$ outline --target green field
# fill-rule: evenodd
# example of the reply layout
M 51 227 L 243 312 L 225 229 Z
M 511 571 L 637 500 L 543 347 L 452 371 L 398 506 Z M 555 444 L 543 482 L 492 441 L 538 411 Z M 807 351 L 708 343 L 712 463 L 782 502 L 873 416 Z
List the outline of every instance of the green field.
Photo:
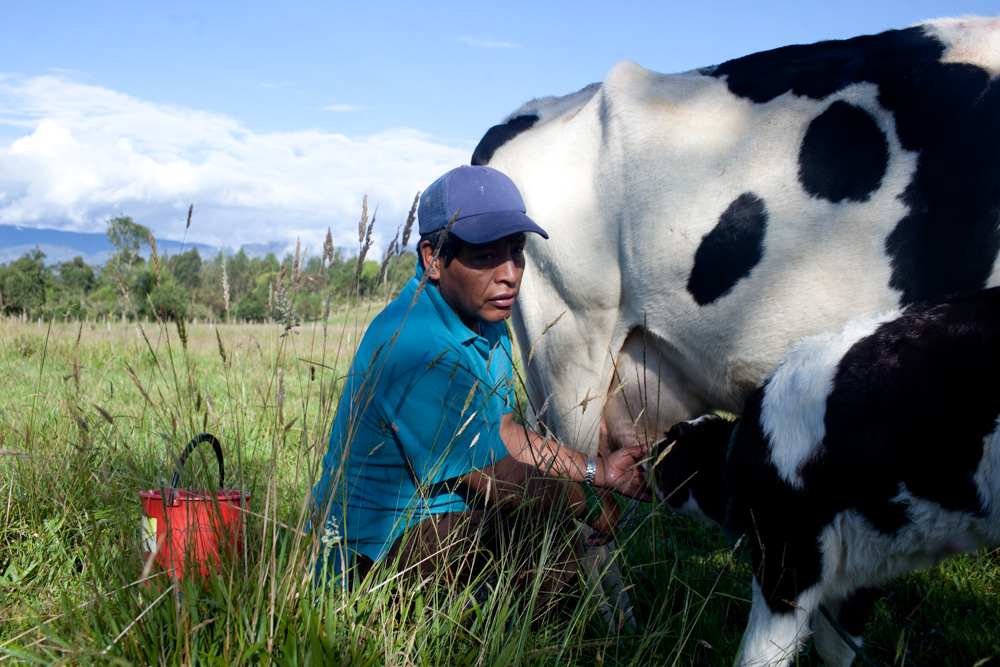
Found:
M 575 613 L 532 628 L 532 601 L 496 594 L 485 606 L 467 611 L 465 594 L 433 581 L 405 590 L 394 579 L 369 581 L 347 593 L 338 586 L 312 587 L 310 564 L 319 545 L 303 532 L 306 497 L 322 457 L 345 370 L 365 322 L 379 307 L 334 312 L 326 326 L 311 323 L 286 330 L 277 325 L 92 324 L 0 321 L 0 663 L 224 665 L 248 663 L 394 665 L 511 664 L 704 665 L 729 664 L 735 656 L 749 607 L 749 555 L 717 533 L 656 508 L 639 506 L 636 520 L 618 537 L 620 566 L 629 585 L 640 632 L 611 634 L 592 598 L 584 596 Z M 1000 551 L 958 558 L 885 587 L 866 634 L 868 658 L 877 665 L 953 665 L 1000 664 Z M 182 445 L 202 430 L 217 434 L 226 450 L 227 486 L 253 493 L 243 552 L 206 584 L 173 581 L 154 570 L 144 582 L 138 491 L 167 486 Z M 211 452 L 198 449 L 185 468 L 181 486 L 212 486 L 216 473 Z M 800 664 L 819 664 L 810 654 Z

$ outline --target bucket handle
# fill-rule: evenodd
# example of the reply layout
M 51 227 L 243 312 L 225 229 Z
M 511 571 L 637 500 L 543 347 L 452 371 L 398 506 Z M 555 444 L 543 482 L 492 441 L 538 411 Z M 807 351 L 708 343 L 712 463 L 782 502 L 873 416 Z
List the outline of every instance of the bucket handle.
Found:
M 195 436 L 186 446 L 179 459 L 177 468 L 174 473 L 168 496 L 167 505 L 173 506 L 175 493 L 179 479 L 181 469 L 188 457 L 199 443 L 208 441 L 212 444 L 218 462 L 219 470 L 219 489 L 224 488 L 224 465 L 221 445 L 216 437 L 209 433 L 202 433 Z

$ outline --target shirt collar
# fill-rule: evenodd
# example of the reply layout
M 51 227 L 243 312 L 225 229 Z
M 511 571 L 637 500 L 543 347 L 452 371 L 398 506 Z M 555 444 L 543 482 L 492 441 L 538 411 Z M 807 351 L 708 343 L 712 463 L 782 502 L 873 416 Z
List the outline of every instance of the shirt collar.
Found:
M 489 342 L 483 336 L 472 331 L 461 319 L 452 307 L 446 302 L 436 286 L 429 281 L 425 282 L 424 291 L 437 311 L 449 333 L 456 339 L 464 343 L 476 343 L 480 338 L 487 347 Z M 415 279 L 419 282 L 425 273 L 418 257 L 416 262 L 415 273 Z M 483 333 L 490 324 L 480 319 L 480 329 Z

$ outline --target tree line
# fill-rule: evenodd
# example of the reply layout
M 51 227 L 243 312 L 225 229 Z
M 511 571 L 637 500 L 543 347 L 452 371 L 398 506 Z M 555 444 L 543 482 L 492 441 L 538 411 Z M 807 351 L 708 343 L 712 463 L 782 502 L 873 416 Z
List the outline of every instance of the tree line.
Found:
M 30 319 L 55 317 L 59 319 L 140 318 L 268 321 L 273 319 L 311 321 L 322 318 L 328 294 L 333 308 L 349 299 L 393 297 L 413 274 L 415 254 L 401 251 L 395 239 L 381 262 L 365 258 L 372 228 L 368 226 L 368 244 L 362 243 L 360 257 L 345 257 L 341 251 L 333 248 L 329 232 L 322 257 L 287 254 L 281 261 L 271 252 L 263 257 L 249 257 L 242 248 L 234 254 L 226 255 L 221 251 L 212 258 L 203 258 L 196 247 L 173 255 L 157 253 L 154 235 L 127 215 L 106 220 L 107 235 L 115 251 L 103 266 L 90 266 L 79 256 L 70 261 L 46 265 L 44 252 L 36 248 L 8 264 L 0 264 L 0 314 Z M 148 247 L 148 261 L 139 252 Z

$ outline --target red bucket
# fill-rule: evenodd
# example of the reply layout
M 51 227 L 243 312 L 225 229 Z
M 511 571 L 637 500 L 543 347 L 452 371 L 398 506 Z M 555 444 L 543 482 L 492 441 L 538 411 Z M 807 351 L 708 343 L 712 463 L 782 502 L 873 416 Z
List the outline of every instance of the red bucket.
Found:
M 240 550 L 245 526 L 245 513 L 249 505 L 250 493 L 224 489 L 224 467 L 222 451 L 218 440 L 212 434 L 202 433 L 191 440 L 180 457 L 170 489 L 139 492 L 143 512 L 142 521 L 142 549 L 145 563 L 153 553 L 157 564 L 177 579 L 193 572 L 204 577 L 217 568 L 221 557 L 235 555 Z M 180 471 L 189 455 L 198 443 L 211 442 L 218 461 L 220 484 L 218 490 L 196 489 L 177 489 Z

